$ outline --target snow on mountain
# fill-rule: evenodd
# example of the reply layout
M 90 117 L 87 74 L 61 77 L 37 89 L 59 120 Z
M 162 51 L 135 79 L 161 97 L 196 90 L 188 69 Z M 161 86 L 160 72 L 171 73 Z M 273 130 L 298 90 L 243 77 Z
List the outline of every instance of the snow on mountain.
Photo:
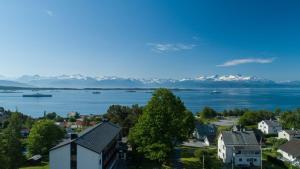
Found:
M 213 87 L 264 87 L 284 85 L 289 85 L 289 83 L 277 83 L 273 81 L 265 79 L 258 78 L 253 76 L 233 75 L 223 75 L 201 76 L 194 78 L 171 79 L 149 78 L 151 79 L 137 78 L 125 78 L 113 76 L 94 77 L 77 74 L 73 75 L 48 76 L 32 75 L 34 76 L 25 75 L 20 77 L 15 80 L 20 83 L 25 83 L 32 86 L 41 87 L 51 87 L 74 88 L 137 88 L 158 87 L 181 88 L 190 88 Z

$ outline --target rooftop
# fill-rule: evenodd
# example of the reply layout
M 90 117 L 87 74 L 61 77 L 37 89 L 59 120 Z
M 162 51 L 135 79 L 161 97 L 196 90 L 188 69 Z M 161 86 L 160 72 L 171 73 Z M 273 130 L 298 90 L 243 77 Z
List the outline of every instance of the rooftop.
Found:
M 293 156 L 298 158 L 299 156 L 300 158 L 300 140 L 294 140 L 290 141 L 280 146 L 279 149 L 289 154 L 289 155 L 293 155 Z
M 223 131 L 222 134 L 225 145 L 258 145 L 258 143 L 255 135 L 253 131 Z
M 52 150 L 53 150 L 68 144 L 72 142 L 74 142 L 77 144 L 90 150 L 100 154 L 107 145 L 118 135 L 121 130 L 119 126 L 114 124 L 110 122 L 103 122 L 87 129 L 78 135 L 78 138 L 71 140 L 72 139 L 65 140 L 56 146 L 51 149 Z
M 279 122 L 278 121 L 270 120 L 263 120 L 268 126 L 275 127 L 281 126 Z

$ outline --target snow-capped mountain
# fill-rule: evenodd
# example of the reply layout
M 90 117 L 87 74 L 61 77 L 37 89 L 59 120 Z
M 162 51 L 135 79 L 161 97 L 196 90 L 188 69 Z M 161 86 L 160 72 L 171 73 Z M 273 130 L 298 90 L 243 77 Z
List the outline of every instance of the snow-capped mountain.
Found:
M 15 81 L 19 83 L 37 87 L 69 88 L 154 88 L 158 87 L 181 88 L 188 88 L 217 87 L 270 87 L 285 86 L 289 83 L 280 84 L 270 80 L 259 78 L 253 76 L 231 75 L 223 75 L 203 76 L 199 76 L 195 78 L 169 79 L 152 78 L 152 79 L 125 78 L 113 76 L 94 77 L 77 74 L 75 75 L 46 76 L 34 75 L 25 75 L 15 79 Z

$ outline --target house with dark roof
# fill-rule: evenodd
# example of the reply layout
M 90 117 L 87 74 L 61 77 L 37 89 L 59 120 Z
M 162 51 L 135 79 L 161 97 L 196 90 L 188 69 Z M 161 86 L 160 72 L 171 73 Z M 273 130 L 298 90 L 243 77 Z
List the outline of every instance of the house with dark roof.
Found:
M 261 132 L 262 130 L 262 133 L 267 134 L 276 134 L 280 131 L 282 130 L 282 126 L 278 121 L 272 120 L 264 120 L 258 123 L 258 128 Z
M 218 137 L 218 158 L 222 160 L 225 163 L 231 163 L 236 166 L 260 166 L 261 164 L 261 148 L 257 141 L 257 140 L 253 131 L 245 131 L 242 130 L 238 131 L 222 131 Z
M 203 142 L 208 146 L 212 144 L 216 136 L 217 127 L 213 124 L 205 124 L 195 123 L 195 129 L 193 133 L 194 138 L 196 138 L 198 140 Z
M 277 151 L 278 152 L 282 155 L 283 158 L 282 159 L 286 161 L 293 162 L 299 161 L 298 162 L 299 164 L 300 160 L 300 140 L 293 140 L 291 141 L 290 141 L 280 146 Z
M 64 141 L 59 144 L 51 149 L 49 155 L 50 169 L 111 169 L 114 165 L 118 158 L 118 144 L 121 137 L 120 133 L 121 129 L 120 127 L 110 122 L 105 121 L 85 130 L 79 134 L 72 134 L 70 139 Z
M 300 130 L 297 130 L 293 129 L 291 130 L 283 130 L 278 133 L 278 138 L 281 139 L 285 139 L 289 141 L 293 140 L 300 139 Z

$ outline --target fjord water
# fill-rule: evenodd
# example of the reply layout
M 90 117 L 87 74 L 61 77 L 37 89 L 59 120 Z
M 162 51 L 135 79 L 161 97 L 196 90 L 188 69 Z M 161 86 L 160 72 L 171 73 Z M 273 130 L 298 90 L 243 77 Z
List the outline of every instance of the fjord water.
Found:
M 21 93 L 0 93 L 0 107 L 12 110 L 16 110 L 35 117 L 43 116 L 44 111 L 49 112 L 55 112 L 65 117 L 68 112 L 75 111 L 84 114 L 101 114 L 105 113 L 108 107 L 113 104 L 130 105 L 134 104 L 145 105 L 152 95 L 149 90 L 137 90 L 134 92 L 129 92 L 126 90 L 100 90 L 101 94 L 93 94 L 93 91 L 89 90 L 55 90 L 39 91 L 39 93 L 54 95 L 51 97 L 22 97 L 23 94 L 32 94 L 37 92 L 26 90 Z M 188 109 L 195 113 L 202 109 L 205 106 L 209 106 L 219 111 L 226 109 L 241 108 L 260 109 L 273 110 L 276 108 L 281 108 L 282 110 L 293 109 L 300 107 L 300 88 L 224 88 L 220 89 L 202 88 L 204 89 L 192 90 L 177 90 L 173 91 L 175 95 L 179 96 L 183 101 Z M 213 90 L 217 90 L 217 93 L 212 93 Z

